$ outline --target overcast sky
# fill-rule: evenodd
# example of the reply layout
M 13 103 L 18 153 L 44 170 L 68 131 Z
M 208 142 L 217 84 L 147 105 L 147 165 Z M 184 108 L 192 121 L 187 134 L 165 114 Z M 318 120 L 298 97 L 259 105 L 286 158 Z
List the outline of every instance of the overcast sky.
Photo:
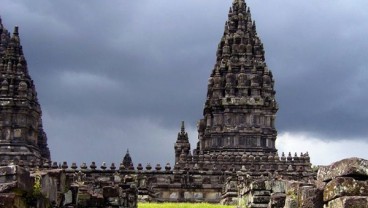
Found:
M 98 0 L 54 0 L 0 0 L 0 14 L 4 25 L 12 32 L 14 25 L 19 25 L 21 40 L 28 63 L 28 69 L 35 83 L 43 113 L 43 122 L 53 160 L 73 162 L 120 162 L 128 147 L 135 163 L 150 164 L 174 162 L 174 146 L 181 120 L 185 121 L 193 148 L 197 140 L 196 123 L 202 116 L 208 78 L 215 62 L 216 49 L 222 35 L 224 26 L 232 0 Z M 247 4 L 251 7 L 252 17 L 256 22 L 258 33 L 265 46 L 267 63 L 275 78 L 278 102 L 280 109 L 277 115 L 277 129 L 279 133 L 277 147 L 281 151 L 304 152 L 309 151 L 313 164 L 327 164 L 345 157 L 357 156 L 368 158 L 368 95 L 368 11 L 368 0 L 348 0 L 272 0 L 266 1 L 248 0 Z

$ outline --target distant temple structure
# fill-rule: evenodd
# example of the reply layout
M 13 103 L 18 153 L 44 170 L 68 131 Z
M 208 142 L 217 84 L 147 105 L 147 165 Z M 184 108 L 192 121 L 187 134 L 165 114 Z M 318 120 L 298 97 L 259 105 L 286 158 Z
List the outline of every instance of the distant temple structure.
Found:
M 20 42 L 18 26 L 11 35 L 0 22 L 0 167 L 0 201 L 16 202 L 20 195 L 10 195 L 16 188 L 28 191 L 30 182 L 39 188 L 44 197 L 36 200 L 39 205 L 43 199 L 46 208 L 47 202 L 55 207 L 137 207 L 137 200 L 144 201 L 233 203 L 235 199 L 246 198 L 247 207 L 266 207 L 274 202 L 282 205 L 273 207 L 284 207 L 285 199 L 294 199 L 290 191 L 295 191 L 295 195 L 302 196 L 301 201 L 313 195 L 311 205 L 302 207 L 322 207 L 315 205 L 321 202 L 334 208 L 337 196 L 321 199 L 321 188 L 315 185 L 316 171 L 312 170 L 308 153 L 279 155 L 275 145 L 277 134 L 275 127 L 275 120 L 278 107 L 275 97 L 274 82 L 273 76 L 265 61 L 265 53 L 263 45 L 256 31 L 256 23 L 252 20 L 250 9 L 243 0 L 234 0 L 228 14 L 228 19 L 225 24 L 224 31 L 216 52 L 216 62 L 208 80 L 208 89 L 202 118 L 198 123 L 198 142 L 192 150 L 183 121 L 174 146 L 175 156 L 175 164 L 157 165 L 153 167 L 149 164 L 145 167 L 139 163 L 135 167 L 128 150 L 120 164 L 103 165 L 99 167 L 93 162 L 89 166 L 85 163 L 78 165 L 74 163 L 69 166 L 66 162 L 51 162 L 46 135 L 42 127 L 41 110 L 33 82 L 28 73 L 27 65 Z M 322 173 L 323 184 L 333 180 L 336 175 L 340 177 L 342 172 L 334 173 L 333 167 Z M 295 181 L 298 192 L 289 187 L 289 181 Z M 352 178 L 362 174 L 349 171 L 345 176 L 350 174 Z M 347 165 L 359 164 L 354 160 Z M 343 162 L 340 167 L 348 167 Z M 357 179 L 366 179 L 368 175 Z

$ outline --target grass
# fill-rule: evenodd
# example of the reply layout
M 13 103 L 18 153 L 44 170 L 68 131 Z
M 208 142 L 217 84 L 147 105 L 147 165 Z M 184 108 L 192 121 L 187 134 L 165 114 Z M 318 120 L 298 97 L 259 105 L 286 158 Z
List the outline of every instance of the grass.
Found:
M 138 203 L 138 208 L 234 208 L 234 205 L 230 206 L 221 205 L 217 204 L 199 203 Z

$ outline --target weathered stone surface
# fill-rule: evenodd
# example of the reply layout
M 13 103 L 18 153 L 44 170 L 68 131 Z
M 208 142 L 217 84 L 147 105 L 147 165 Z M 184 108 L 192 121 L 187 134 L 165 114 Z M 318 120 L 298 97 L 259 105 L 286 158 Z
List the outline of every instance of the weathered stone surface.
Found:
M 268 186 L 266 186 L 266 181 L 264 180 L 255 180 L 257 181 L 253 181 L 250 186 L 250 189 L 253 190 L 270 190 L 270 187 Z
M 272 195 L 271 193 L 271 198 L 269 203 L 268 208 L 283 208 L 285 204 L 286 194 L 282 193 L 273 193 Z
M 250 198 L 250 202 L 252 203 L 259 204 L 268 204 L 270 200 L 270 196 L 251 196 Z
M 0 208 L 28 208 L 29 206 L 29 205 L 25 203 L 25 200 L 19 196 L 18 196 L 14 193 L 0 193 Z
M 10 193 L 6 194 L 0 194 L 0 208 L 13 208 L 14 206 L 15 197 L 16 197 L 14 193 Z
M 25 169 L 18 166 L 12 165 L 8 165 L 10 166 L 4 166 L 0 167 L 0 193 L 9 191 L 13 188 L 18 188 L 25 191 L 30 191 L 31 187 L 31 181 L 29 172 L 25 170 Z
M 68 205 L 73 203 L 73 194 L 71 190 L 67 191 L 64 195 L 64 199 L 63 206 Z
M 298 208 L 298 204 L 297 197 L 294 195 L 287 195 L 285 200 L 285 204 L 284 208 Z
M 305 208 L 310 208 L 323 207 L 323 190 L 321 190 L 315 187 L 311 186 L 302 186 L 304 187 L 300 187 L 298 195 L 299 201 L 299 206 Z
M 106 186 L 104 187 L 103 188 L 103 196 L 104 198 L 117 197 L 119 196 L 119 193 L 117 188 L 110 186 Z
M 13 189 L 14 188 L 18 187 L 17 186 L 17 182 L 13 181 L 15 182 L 5 183 L 0 183 L 0 193 L 6 193 Z
M 339 178 L 335 178 L 326 184 L 323 194 L 323 199 L 326 203 L 327 202 L 336 198 L 344 196 L 368 196 L 368 181 L 359 181 L 349 177 L 337 177 Z
M 363 159 L 354 157 L 352 158 L 348 158 L 331 164 L 331 165 L 327 166 L 323 166 L 319 168 L 317 175 L 317 180 L 324 181 L 324 182 L 332 180 L 334 178 L 342 176 L 347 176 L 357 178 L 368 178 L 368 160 Z
M 368 197 L 360 196 L 345 196 L 333 200 L 329 202 L 327 206 L 324 207 L 326 208 L 367 208 L 368 206 Z
M 271 194 L 271 192 L 269 191 L 251 191 L 252 195 L 257 196 L 270 196 Z
M 282 180 L 273 180 L 272 182 L 271 180 L 270 186 L 271 184 L 271 189 L 273 193 L 285 193 L 285 185 L 286 181 Z
M 250 203 L 249 208 L 267 208 L 268 206 L 268 204 L 251 204 Z

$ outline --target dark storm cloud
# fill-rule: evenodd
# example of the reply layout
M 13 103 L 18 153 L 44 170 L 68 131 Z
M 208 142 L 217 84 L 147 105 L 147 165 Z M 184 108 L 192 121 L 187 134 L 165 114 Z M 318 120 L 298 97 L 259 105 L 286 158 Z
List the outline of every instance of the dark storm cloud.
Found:
M 223 31 L 223 27 L 231 1 L 215 0 L 185 0 L 171 1 L 167 0 L 113 1 L 20 1 L 0 0 L 2 20 L 10 31 L 14 24 L 20 26 L 21 37 L 31 75 L 35 81 L 44 114 L 44 122 L 54 160 L 90 161 L 92 157 L 97 161 L 118 161 L 129 147 L 135 161 L 149 162 L 172 161 L 173 148 L 180 121 L 185 120 L 191 133 L 191 140 L 195 140 L 196 121 L 201 118 L 208 77 L 215 62 L 215 52 Z M 287 0 L 259 1 L 248 1 L 260 36 L 266 48 L 266 59 L 276 79 L 277 97 L 280 106 L 277 122 L 279 132 L 306 132 L 321 135 L 327 140 L 346 138 L 352 139 L 367 138 L 368 131 L 364 126 L 368 119 L 368 111 L 365 107 L 368 100 L 364 93 L 367 89 L 367 47 L 368 15 L 364 10 L 368 5 L 366 1 L 303 1 Z M 102 150 L 107 150 L 103 155 L 95 154 Z
M 201 87 L 206 85 L 199 78 L 206 79 L 208 69 L 212 64 L 213 56 L 208 56 L 207 50 L 213 55 L 215 50 L 215 45 L 207 41 L 207 37 L 220 37 L 221 31 L 208 35 L 201 30 L 204 21 L 197 21 L 195 16 L 188 15 L 188 11 L 216 13 L 204 8 L 204 3 L 198 4 L 198 8 L 191 8 L 190 4 L 176 4 L 172 2 L 158 1 L 139 2 L 134 4 L 123 2 L 115 5 L 115 9 L 104 8 L 104 4 L 94 2 L 93 6 L 78 2 L 74 4 L 60 3 L 47 3 L 47 9 L 40 9 L 42 5 L 28 5 L 29 16 L 47 16 L 37 24 L 44 25 L 45 29 L 32 36 L 31 44 L 25 49 L 30 51 L 28 58 L 42 74 L 33 73 L 36 80 L 39 75 L 42 81 L 38 86 L 39 91 L 49 90 L 48 94 L 66 94 L 70 97 L 63 96 L 45 100 L 45 104 L 54 100 L 52 112 L 67 113 L 64 106 L 69 105 L 74 107 L 67 110 L 79 112 L 102 105 L 107 105 L 106 113 L 115 114 L 119 113 L 127 116 L 140 114 L 148 116 L 161 117 L 167 112 L 165 120 L 169 125 L 178 120 L 177 111 L 185 111 L 185 107 L 201 106 L 203 98 L 201 91 L 191 89 L 193 84 L 197 85 L 202 82 Z M 55 85 L 62 74 L 70 71 L 75 72 L 80 72 L 80 77 L 93 75 L 105 77 L 121 84 L 122 90 L 129 93 L 121 94 L 120 90 L 107 92 L 103 94 L 104 99 L 97 100 L 90 105 L 96 94 L 86 91 L 82 98 L 80 94 L 81 89 L 71 89 L 66 86 Z M 191 122 L 199 118 L 198 111 L 190 116 L 186 113 L 182 112 L 185 120 L 197 115 Z M 210 21 L 211 15 L 204 15 L 204 20 Z M 193 94 L 196 98 L 197 104 L 192 104 Z M 25 34 L 34 32 L 23 28 Z M 34 8 L 42 14 L 33 14 Z M 138 109 L 126 111 L 126 107 Z M 52 16 L 49 11 L 56 11 Z M 105 83 L 96 83 L 97 86 Z M 109 100 L 106 104 L 107 95 Z M 37 44 L 36 48 L 32 42 Z M 45 90 L 43 86 L 48 86 Z
M 258 30 L 264 34 L 264 40 L 269 64 L 271 65 L 275 75 L 280 109 L 278 116 L 278 126 L 280 131 L 301 131 L 319 134 L 328 139 L 337 139 L 368 138 L 368 129 L 364 126 L 368 119 L 368 111 L 365 107 L 368 99 L 365 93 L 368 87 L 368 70 L 367 54 L 368 42 L 364 36 L 368 29 L 368 15 L 363 8 L 368 6 L 367 2 L 361 1 L 348 2 L 344 1 L 303 1 L 281 1 L 277 10 L 269 5 L 260 7 L 252 14 L 257 18 L 263 14 L 273 14 L 271 19 L 260 18 Z

